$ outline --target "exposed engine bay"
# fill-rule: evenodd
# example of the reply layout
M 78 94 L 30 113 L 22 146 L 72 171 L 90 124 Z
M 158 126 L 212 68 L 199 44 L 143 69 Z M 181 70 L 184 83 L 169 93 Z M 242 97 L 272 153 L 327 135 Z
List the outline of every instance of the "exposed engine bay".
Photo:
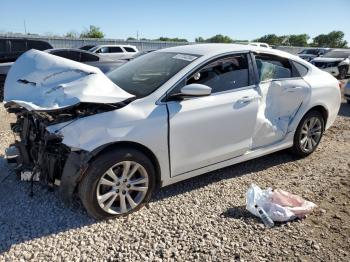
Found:
M 46 128 L 51 125 L 61 123 L 65 123 L 66 126 L 78 119 L 93 115 L 118 109 L 126 105 L 129 101 L 112 104 L 80 103 L 80 104 L 59 110 L 43 111 L 29 111 L 13 102 L 5 104 L 7 111 L 16 115 L 17 121 L 11 124 L 11 128 L 16 137 L 15 143 L 11 145 L 7 153 L 9 161 L 16 164 L 15 170 L 19 174 L 30 174 L 29 181 L 38 180 L 47 185 L 51 186 L 60 184 L 63 172 L 68 158 L 73 154 L 77 155 L 81 153 L 76 151 L 72 153 L 72 149 L 62 143 L 62 136 L 58 133 L 49 133 Z M 76 170 L 68 169 L 67 172 L 76 172 Z M 79 166 L 83 163 L 73 163 Z

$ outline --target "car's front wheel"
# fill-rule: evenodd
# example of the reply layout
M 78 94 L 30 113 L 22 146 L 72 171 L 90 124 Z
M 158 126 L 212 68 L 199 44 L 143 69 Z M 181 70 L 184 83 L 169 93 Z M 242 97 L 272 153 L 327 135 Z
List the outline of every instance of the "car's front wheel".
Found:
M 97 219 L 103 219 L 127 215 L 141 208 L 144 204 L 148 202 L 155 187 L 155 172 L 152 163 L 146 155 L 139 151 L 132 149 L 120 149 L 107 152 L 97 157 L 91 164 L 79 186 L 79 196 L 89 215 Z
M 314 152 L 318 145 L 320 141 L 324 131 L 324 121 L 323 117 L 321 113 L 317 111 L 311 111 L 305 115 L 299 124 L 295 133 L 294 137 L 293 152 L 299 156 L 304 157 Z

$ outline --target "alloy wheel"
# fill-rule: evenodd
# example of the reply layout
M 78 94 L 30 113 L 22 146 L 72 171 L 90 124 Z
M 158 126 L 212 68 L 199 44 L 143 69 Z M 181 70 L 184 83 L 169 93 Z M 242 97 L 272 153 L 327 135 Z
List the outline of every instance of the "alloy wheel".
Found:
M 108 169 L 101 177 L 98 182 L 96 193 L 98 205 L 105 211 L 110 214 L 123 214 L 127 213 L 138 206 L 143 200 L 145 198 L 148 191 L 149 183 L 149 177 L 145 168 L 140 164 L 134 161 L 122 161 Z
M 321 138 L 322 132 L 322 124 L 319 118 L 315 117 L 311 117 L 305 121 L 301 130 L 300 137 L 300 146 L 303 151 L 308 153 L 313 151 L 315 149 L 319 142 Z

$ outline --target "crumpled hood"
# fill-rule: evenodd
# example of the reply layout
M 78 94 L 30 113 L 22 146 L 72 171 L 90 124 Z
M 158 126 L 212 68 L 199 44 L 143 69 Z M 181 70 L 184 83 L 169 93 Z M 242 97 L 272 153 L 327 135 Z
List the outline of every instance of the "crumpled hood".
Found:
M 81 102 L 100 103 L 117 103 L 133 97 L 133 96 L 116 85 L 97 68 L 67 59 L 36 50 L 30 50 L 20 56 L 12 66 L 6 78 L 4 90 L 4 100 L 8 102 L 12 101 L 24 107 L 28 110 L 48 110 L 59 109 L 77 104 Z
M 314 58 L 313 61 L 316 62 L 339 62 L 344 60 L 346 58 L 336 58 L 320 57 L 316 57 L 318 58 Z

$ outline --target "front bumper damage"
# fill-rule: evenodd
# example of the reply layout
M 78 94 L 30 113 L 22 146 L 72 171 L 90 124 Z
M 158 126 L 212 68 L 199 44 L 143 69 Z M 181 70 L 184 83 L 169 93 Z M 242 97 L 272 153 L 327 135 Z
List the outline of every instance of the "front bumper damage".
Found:
M 71 203 L 72 196 L 88 167 L 91 160 L 99 151 L 103 146 L 91 152 L 65 145 L 59 129 L 55 131 L 49 131 L 50 127 L 59 125 L 63 128 L 71 124 L 78 119 L 105 112 L 111 111 L 125 106 L 127 102 L 112 104 L 80 104 L 72 108 L 50 111 L 29 111 L 15 103 L 11 102 L 4 105 L 8 112 L 16 115 L 17 121 L 11 124 L 11 128 L 16 137 L 15 141 L 6 151 L 6 158 L 8 162 L 15 165 L 14 168 L 17 174 L 21 175 L 22 180 L 31 181 L 41 180 L 40 182 L 50 187 L 59 186 L 59 194 L 63 201 L 67 204 Z
M 83 150 L 73 150 L 62 143 L 62 136 L 50 133 L 46 131 L 46 125 L 38 119 L 33 114 L 28 112 L 22 113 L 17 112 L 17 122 L 10 125 L 12 130 L 16 135 L 16 140 L 5 152 L 5 157 L 9 163 L 13 166 L 17 174 L 21 175 L 21 180 L 38 181 L 50 187 L 59 186 L 59 194 L 62 200 L 67 204 L 71 203 L 72 196 L 78 184 L 87 168 L 92 155 L 88 152 Z M 11 108 L 7 111 L 14 113 Z

